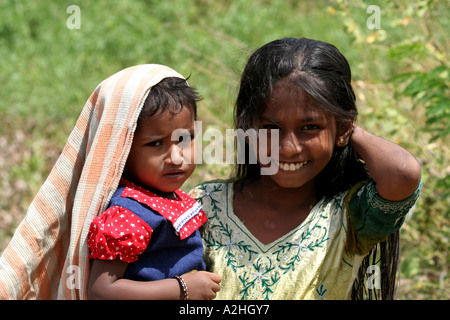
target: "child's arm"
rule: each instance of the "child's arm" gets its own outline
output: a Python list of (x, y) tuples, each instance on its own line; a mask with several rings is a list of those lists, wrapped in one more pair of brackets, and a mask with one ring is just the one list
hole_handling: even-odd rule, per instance
[(364, 160), (371, 176), (376, 183), (376, 188), (379, 195), (386, 200), (395, 201), (399, 201), (407, 198), (415, 192), (420, 183), (421, 177), (421, 167), (417, 160), (405, 149), (391, 142), (376, 136), (355, 125), (351, 140), (352, 145), (361, 158)]
[[(88, 299), (105, 299), (110, 300), (121, 299), (144, 300), (175, 300), (184, 298), (183, 293), (177, 279), (166, 279), (154, 281), (135, 281), (122, 278), (128, 265), (129, 264), (118, 259), (112, 261), (95, 259), (92, 263), (88, 288)], [(221, 280), (220, 276), (209, 272), (201, 271), (182, 275), (188, 289), (189, 295), (189, 299), (195, 300), (206, 299), (213, 299), (220, 288), (219, 284)]]

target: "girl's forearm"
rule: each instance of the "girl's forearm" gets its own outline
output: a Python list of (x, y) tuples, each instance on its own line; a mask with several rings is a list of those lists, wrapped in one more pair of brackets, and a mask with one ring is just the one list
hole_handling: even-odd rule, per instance
[(405, 199), (414, 193), (420, 183), (421, 175), (421, 169), (417, 160), (408, 151), (396, 144), (372, 134), (355, 125), (351, 140), (352, 145), (361, 158), (364, 160), (371, 176), (376, 183), (376, 189), (380, 196), (386, 200), (397, 201)]

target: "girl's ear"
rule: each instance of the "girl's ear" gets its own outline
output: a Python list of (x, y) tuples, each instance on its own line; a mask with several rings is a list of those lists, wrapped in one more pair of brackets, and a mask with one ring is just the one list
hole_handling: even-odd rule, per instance
[(351, 136), (353, 132), (353, 121), (349, 121), (341, 125), (339, 129), (338, 133), (336, 137), (336, 146), (339, 147), (345, 147), (350, 141)]

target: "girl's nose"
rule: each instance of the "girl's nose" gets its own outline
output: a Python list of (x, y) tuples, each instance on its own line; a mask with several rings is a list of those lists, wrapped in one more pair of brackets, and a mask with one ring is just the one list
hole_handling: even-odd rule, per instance
[(302, 148), (300, 142), (298, 138), (295, 134), (294, 132), (288, 132), (286, 133), (280, 137), (280, 155), (283, 155), (287, 157), (295, 155), (301, 152)]

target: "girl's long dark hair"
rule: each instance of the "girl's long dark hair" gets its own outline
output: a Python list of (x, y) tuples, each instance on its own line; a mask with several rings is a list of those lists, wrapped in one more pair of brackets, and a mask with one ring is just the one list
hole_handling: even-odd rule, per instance
[[(299, 39), (289, 38), (271, 41), (257, 50), (251, 55), (242, 73), (237, 100), (235, 106), (235, 127), (245, 130), (256, 128), (274, 88), (275, 84), (282, 80), (288, 80), (303, 90), (305, 94), (312, 98), (323, 112), (334, 117), (338, 130), (344, 133), (355, 120), (357, 115), (356, 98), (351, 85), (351, 70), (347, 61), (335, 46), (324, 42), (303, 38)], [(393, 299), (395, 290), (399, 243), (398, 232), (388, 237), (386, 241), (374, 247), (364, 260), (353, 288), (352, 299)], [(346, 147), (335, 147), (330, 161), (316, 179), (317, 194), (322, 197), (331, 198), (338, 193), (349, 189), (357, 183), (370, 178), (365, 166), (352, 147), (350, 142)], [(245, 143), (245, 153), (246, 160), (244, 164), (237, 164), (234, 169), (234, 178), (243, 182), (259, 179), (261, 167), (257, 164), (251, 164), (249, 160), (250, 151)], [(381, 273), (381, 290), (367, 290), (367, 267), (375, 261), (380, 265)]]

